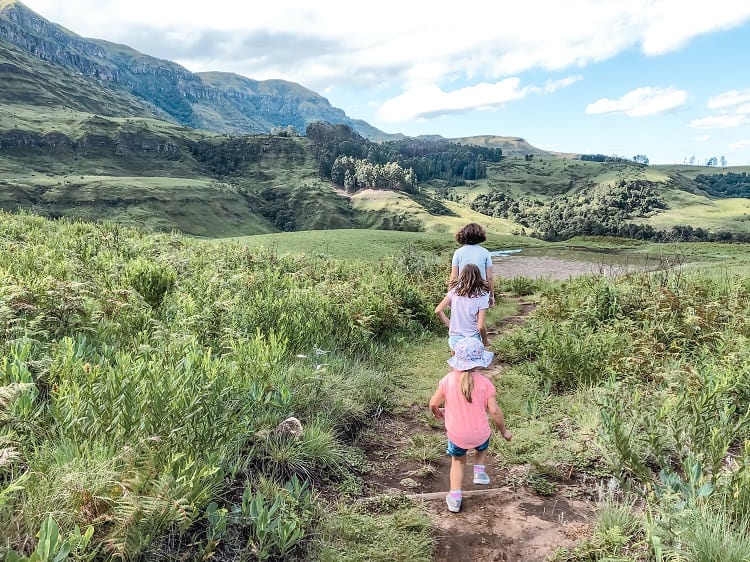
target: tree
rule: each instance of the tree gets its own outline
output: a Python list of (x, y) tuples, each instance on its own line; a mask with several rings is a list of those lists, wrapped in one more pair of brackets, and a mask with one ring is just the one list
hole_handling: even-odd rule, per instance
[(649, 158), (645, 155), (643, 154), (639, 154), (634, 156), (632, 160), (636, 163), (647, 165), (649, 165)]
[(713, 156), (707, 160), (706, 163), (707, 166), (713, 166), (713, 167), (717, 166), (718, 162), (718, 161), (717, 157)]
[(695, 165), (696, 161), (696, 159), (695, 155), (692, 155), (689, 160), (689, 164), (691, 165)]
[(723, 154), (720, 158), (720, 163), (721, 167), (726, 167), (727, 163), (727, 161), (724, 155)]

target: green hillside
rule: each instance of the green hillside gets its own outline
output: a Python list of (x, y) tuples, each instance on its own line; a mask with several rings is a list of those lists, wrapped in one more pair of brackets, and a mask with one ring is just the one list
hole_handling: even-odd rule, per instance
[(64, 107), (72, 110), (110, 115), (152, 117), (165, 115), (143, 101), (125, 92), (106, 87), (98, 82), (90, 80), (65, 68), (41, 59), (7, 41), (0, 36), (0, 98), (3, 102), (0, 108), (6, 111), (16, 104), (26, 107), (42, 108), (46, 109)]
[[(488, 135), (449, 140), (430, 135), (411, 140), (385, 134), (363, 122), (356, 123), (322, 97), (300, 85), (279, 80), (258, 81), (226, 72), (191, 73), (173, 62), (153, 58), (124, 45), (83, 38), (39, 16), (19, 2), (4, 0), (0, 5), (0, 183), (0, 209), (26, 209), (45, 216), (115, 221), (155, 230), (177, 230), (197, 236), (229, 237), (281, 231), (356, 228), (451, 233), (467, 222), (480, 222), (492, 233), (528, 233), (554, 240), (579, 235), (635, 235), (653, 239), (686, 225), (712, 232), (749, 233), (747, 200), (735, 197), (736, 191), (709, 191), (698, 175), (745, 172), (749, 169), (688, 166), (646, 166), (625, 160), (583, 161), (576, 155), (542, 151), (521, 138)], [(382, 184), (386, 163), (398, 163), (401, 184)], [(370, 176), (355, 177), (356, 167), (370, 166)], [(317, 127), (318, 136), (296, 136)], [(609, 191), (616, 190), (623, 201), (615, 201)], [(342, 167), (350, 171), (348, 187)], [(242, 133), (264, 131), (251, 137)]]

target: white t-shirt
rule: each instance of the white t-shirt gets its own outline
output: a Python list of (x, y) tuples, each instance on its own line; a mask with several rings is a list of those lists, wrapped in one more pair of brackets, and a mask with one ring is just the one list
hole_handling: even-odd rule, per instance
[(478, 314), (480, 310), (489, 308), (489, 294), (487, 293), (477, 297), (457, 296), (454, 290), (450, 290), (447, 295), (450, 299), (450, 307), (449, 336), (454, 336), (473, 337), (479, 333), (478, 326)]
[(476, 265), (479, 269), (483, 279), (486, 280), (486, 269), (492, 267), (492, 259), (488, 250), (478, 244), (472, 245), (468, 244), (460, 247), (454, 252), (452, 260), (452, 266), (457, 267), (459, 275), (465, 265), (470, 264)]

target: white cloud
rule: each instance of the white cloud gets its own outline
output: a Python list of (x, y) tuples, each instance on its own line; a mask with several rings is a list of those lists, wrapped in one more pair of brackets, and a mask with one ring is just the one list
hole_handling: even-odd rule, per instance
[(689, 124), (690, 127), (702, 129), (710, 129), (733, 128), (744, 124), (748, 122), (748, 118), (742, 115), (719, 115), (692, 120)]
[(492, 84), (484, 83), (450, 92), (446, 92), (433, 84), (418, 86), (410, 89), (398, 96), (385, 101), (380, 108), (380, 114), (387, 122), (402, 122), (414, 119), (433, 117), (437, 115), (465, 111), (471, 109), (497, 109), (507, 102), (526, 97), (529, 88), (519, 88), (520, 78), (514, 77)]
[(710, 136), (708, 135), (703, 135), (696, 137), (696, 139), (695, 140), (699, 142), (704, 142), (710, 140)]
[(531, 94), (549, 94), (566, 87), (581, 79), (579, 75), (547, 83), (544, 87), (532, 86), (520, 87), (520, 77), (507, 78), (495, 83), (483, 83), (450, 91), (445, 91), (435, 84), (425, 84), (416, 86), (393, 98), (386, 100), (380, 108), (380, 115), (387, 121), (395, 123), (416, 119), (424, 119), (442, 115), (473, 110), (497, 110), (509, 102), (523, 98)]
[(686, 2), (682, 0), (642, 0), (634, 2), (633, 9), (643, 11), (644, 20), (637, 19), (643, 26), (641, 33), (641, 42), (644, 53), (651, 55), (658, 55), (677, 50), (699, 35), (708, 32), (733, 28), (750, 16), (750, 4), (744, 0), (715, 0), (710, 3), (700, 2)]
[(687, 98), (686, 91), (673, 88), (641, 87), (627, 93), (620, 98), (612, 100), (607, 98), (602, 98), (586, 106), (586, 113), (591, 114), (616, 113), (623, 113), (632, 117), (638, 117), (661, 113), (672, 110), (684, 104)]
[[(126, 43), (151, 55), (178, 60), (192, 71), (229, 70), (257, 79), (284, 77), (321, 91), (327, 86), (356, 83), (371, 90), (375, 87), (409, 89), (420, 84), (440, 84), (459, 79), (463, 84), (494, 83), (532, 68), (560, 71), (606, 60), (628, 50), (639, 49), (650, 56), (677, 50), (695, 37), (710, 32), (737, 27), (750, 20), (750, 3), (745, 0), (713, 0), (710, 6), (691, 7), (682, 0), (528, 0), (524, 2), (491, 2), (464, 0), (459, 9), (446, 10), (438, 5), (392, 0), (357, 4), (357, 10), (342, 0), (250, 2), (178, 0), (24, 0), (32, 9), (80, 34)], [(309, 45), (290, 58), (289, 45)], [(191, 52), (181, 57), (172, 55), (177, 47)]]
[(545, 94), (553, 93), (559, 90), (567, 87), (582, 79), (582, 75), (567, 77), (563, 79), (555, 81), (550, 82), (546, 84), (543, 90)]
[(729, 145), (731, 149), (737, 149), (735, 150), (743, 149), (749, 146), (750, 146), (750, 139), (745, 139), (738, 141)]
[(750, 113), (750, 103), (748, 103), (740, 106), (736, 109), (736, 113), (741, 114), (746, 114)]
[(750, 89), (744, 90), (731, 90), (720, 94), (710, 99), (707, 104), (708, 108), (715, 109), (729, 107), (750, 102)]

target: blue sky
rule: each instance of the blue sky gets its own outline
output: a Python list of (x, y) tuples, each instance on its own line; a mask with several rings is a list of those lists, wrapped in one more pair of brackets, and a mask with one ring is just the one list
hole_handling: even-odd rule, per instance
[(134, 0), (25, 0), (26, 4), (43, 16), (82, 35), (128, 44), (146, 54), (178, 62), (193, 71), (231, 71), (255, 79), (280, 78), (297, 82), (321, 94), (352, 117), (366, 120), (383, 131), (460, 137), (484, 134), (522, 137), (541, 148), (566, 152), (615, 154), (627, 157), (645, 153), (653, 163), (680, 163), (694, 156), (698, 164), (713, 156), (724, 157), (729, 165), (750, 165), (750, 77), (746, 55), (750, 52), (750, 3), (746, 0), (585, 0), (465, 1), (458, 3), (382, 0), (370, 4), (327, 0), (309, 2), (286, 0), (240, 3), (228, 0), (210, 2)]

